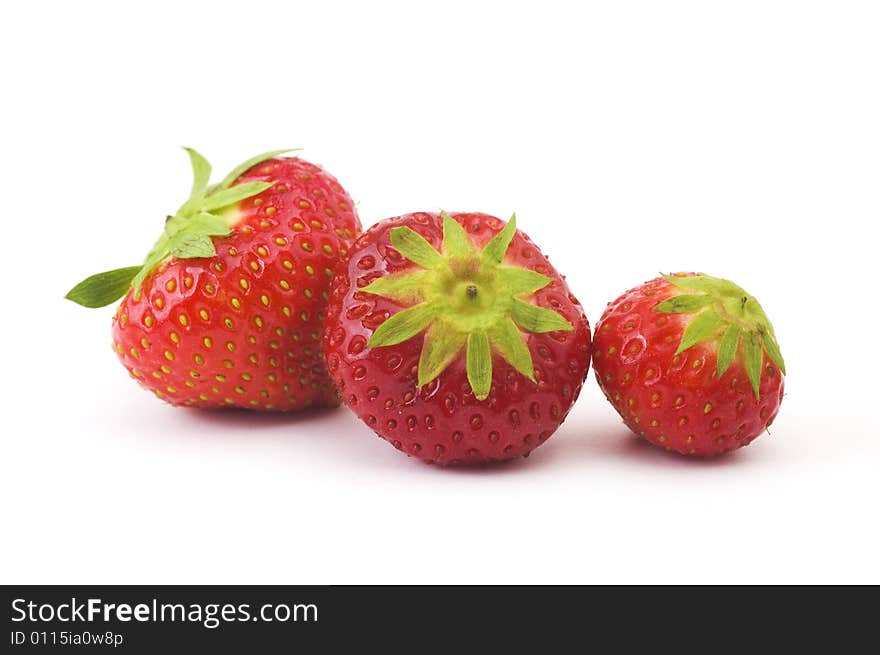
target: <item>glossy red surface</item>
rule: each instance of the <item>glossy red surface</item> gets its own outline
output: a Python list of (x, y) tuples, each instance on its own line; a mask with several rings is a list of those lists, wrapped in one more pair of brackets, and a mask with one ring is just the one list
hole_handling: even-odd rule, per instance
[(139, 299), (130, 292), (122, 301), (112, 322), (113, 346), (124, 366), (141, 384), (171, 404), (205, 407), (236, 406), (267, 410), (286, 410), (339, 403), (324, 364), (320, 338), (332, 272), (361, 228), (350, 197), (333, 177), (317, 166), (295, 157), (265, 161), (243, 175), (238, 181), (277, 181), (273, 187), (240, 203), (241, 217), (229, 237), (215, 238), (216, 257), (167, 261), (146, 278)]
[(659, 302), (680, 292), (661, 277), (628, 291), (608, 305), (596, 328), (593, 353), (594, 370), (599, 385), (628, 427), (657, 446), (689, 455), (702, 456), (718, 454), (747, 445), (771, 424), (778, 412), (784, 390), (784, 376), (765, 354), (760, 384), (760, 399), (756, 399), (743, 367), (742, 353), (738, 353), (730, 368), (720, 377), (716, 377), (716, 344), (700, 344), (675, 354), (690, 315), (658, 313), (652, 310)]
[[(590, 363), (590, 328), (582, 309), (559, 274), (526, 235), (517, 230), (504, 262), (551, 276), (555, 281), (533, 295), (532, 303), (557, 311), (575, 326), (575, 331), (525, 335), (535, 366), (537, 385), (520, 374), (496, 353), (493, 357), (493, 383), (487, 400), (477, 401), (467, 381), (463, 356), (451, 364), (437, 379), (418, 389), (416, 372), (423, 341), (422, 334), (394, 347), (368, 348), (366, 344), (376, 327), (402, 308), (389, 299), (357, 291), (377, 277), (414, 268), (391, 246), (389, 230), (397, 226), (410, 226), (439, 250), (443, 237), (440, 214), (416, 213), (385, 220), (369, 229), (356, 241), (345, 264), (341, 266), (334, 281), (328, 311), (324, 341), (327, 364), (345, 403), (376, 433), (407, 454), (439, 464), (472, 464), (524, 456), (549, 438), (565, 418), (580, 391)], [(505, 224), (499, 219), (483, 214), (452, 214), (481, 249)]]

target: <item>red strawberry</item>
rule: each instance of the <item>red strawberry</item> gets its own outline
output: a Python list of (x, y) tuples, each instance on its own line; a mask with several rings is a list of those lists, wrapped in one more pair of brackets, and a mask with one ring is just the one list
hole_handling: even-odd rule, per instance
[(76, 286), (66, 297), (88, 307), (103, 306), (126, 294), (113, 319), (113, 346), (130, 375), (170, 404), (205, 407), (235, 406), (266, 410), (286, 410), (339, 403), (321, 353), (320, 336), (332, 273), (361, 227), (351, 199), (335, 179), (319, 167), (298, 158), (277, 158), (281, 151), (262, 154), (237, 167), (220, 183), (209, 187), (210, 165), (200, 154), (188, 149), (195, 177), (191, 197), (165, 224), (164, 232), (142, 265), (94, 275)]
[(732, 282), (700, 274), (659, 277), (627, 292), (609, 305), (596, 328), (593, 359), (596, 378), (606, 396), (632, 431), (658, 446), (687, 455), (710, 456), (748, 445), (774, 421), (783, 395), (785, 367), (772, 326), (757, 300)]
[(579, 393), (589, 366), (590, 334), (587, 318), (563, 279), (526, 235), (516, 230), (515, 217), (508, 223), (479, 213), (444, 214), (416, 213), (381, 221), (356, 241), (334, 279), (324, 334), (324, 346), (329, 370), (346, 404), (379, 435), (407, 454), (442, 464), (472, 464), (526, 455), (546, 440), (563, 421)]

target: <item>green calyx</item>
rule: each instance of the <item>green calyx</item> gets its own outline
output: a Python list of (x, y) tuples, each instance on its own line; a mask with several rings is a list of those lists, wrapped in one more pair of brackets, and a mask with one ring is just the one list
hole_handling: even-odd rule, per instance
[(697, 344), (717, 341), (717, 361), (716, 374), (719, 378), (725, 372), (740, 352), (743, 358), (744, 366), (756, 398), (760, 398), (759, 388), (764, 352), (785, 374), (785, 366), (773, 328), (763, 309), (756, 299), (737, 285), (727, 280), (701, 274), (696, 276), (686, 277), (671, 275), (662, 276), (669, 282), (685, 292), (662, 301), (654, 308), (654, 312), (694, 314), (685, 329), (676, 352), (678, 354)]
[(461, 225), (444, 212), (442, 252), (438, 252), (418, 233), (407, 227), (393, 228), (390, 233), (393, 246), (406, 258), (422, 269), (376, 279), (360, 291), (391, 299), (407, 308), (393, 315), (377, 328), (368, 343), (370, 347), (393, 346), (426, 331), (418, 368), (418, 385), (422, 386), (434, 380), (465, 349), (468, 380), (477, 399), (485, 400), (492, 386), (492, 347), (522, 375), (535, 382), (533, 362), (523, 332), (539, 333), (574, 330), (573, 326), (557, 312), (538, 307), (528, 302), (528, 297), (552, 282), (552, 278), (527, 269), (504, 265), (503, 260), (516, 231), (515, 213), (503, 229), (479, 252)]
[(211, 165), (202, 155), (190, 148), (184, 148), (190, 157), (193, 173), (193, 184), (189, 199), (171, 216), (167, 216), (163, 232), (148, 254), (142, 265), (116, 269), (90, 276), (71, 289), (65, 297), (70, 300), (86, 307), (100, 307), (108, 305), (124, 295), (132, 287), (138, 291), (144, 279), (157, 265), (171, 257), (183, 259), (215, 256), (216, 252), (212, 237), (228, 236), (238, 215), (234, 208), (239, 202), (262, 192), (274, 184), (270, 182), (255, 181), (232, 186), (236, 179), (253, 166), (291, 150), (277, 150), (261, 154), (246, 161), (236, 167), (218, 184), (210, 185)]

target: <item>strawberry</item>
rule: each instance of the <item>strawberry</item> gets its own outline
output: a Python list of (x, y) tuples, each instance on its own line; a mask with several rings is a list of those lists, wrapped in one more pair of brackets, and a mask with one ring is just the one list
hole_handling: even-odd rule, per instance
[(627, 292), (608, 305), (597, 326), (594, 339), (593, 363), (596, 377), (603, 392), (631, 430), (657, 446), (687, 455), (711, 456), (747, 445), (770, 425), (777, 414), (783, 394), (785, 367), (773, 329), (759, 302), (733, 282), (700, 274), (680, 274), (657, 278)]
[(89, 308), (106, 305), (125, 295), (112, 321), (113, 348), (132, 376), (162, 399), (174, 405), (206, 407), (234, 406), (266, 410), (287, 410), (339, 404), (326, 370), (319, 341), (332, 273), (361, 227), (351, 199), (333, 177), (316, 165), (294, 157), (278, 158), (283, 151), (266, 153), (241, 164), (218, 184), (209, 186), (211, 165), (195, 151), (187, 148), (195, 175), (191, 196), (165, 224), (165, 229), (142, 265), (105, 272), (86, 279), (71, 290), (66, 297)]
[(407, 454), (438, 464), (474, 464), (528, 455), (559, 427), (580, 392), (590, 361), (590, 330), (584, 312), (560, 275), (525, 234), (516, 230), (515, 216), (508, 223), (480, 213), (437, 214), (415, 213), (381, 221), (356, 240), (333, 282), (324, 335), (324, 347), (329, 371), (346, 404), (379, 435)]

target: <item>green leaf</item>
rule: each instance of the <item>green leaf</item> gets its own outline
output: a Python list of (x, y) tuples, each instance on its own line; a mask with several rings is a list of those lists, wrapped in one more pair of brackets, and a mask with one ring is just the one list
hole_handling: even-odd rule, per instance
[(507, 288), (510, 295), (514, 296), (526, 294), (531, 294), (543, 288), (552, 283), (553, 279), (549, 277), (528, 269), (502, 266), (497, 269), (501, 283)]
[(226, 189), (217, 191), (207, 196), (203, 202), (201, 208), (208, 212), (226, 207), (258, 194), (273, 186), (274, 182), (267, 182), (258, 181), (245, 183)]
[(447, 367), (464, 346), (467, 339), (466, 335), (441, 322), (431, 325), (426, 334), (418, 366), (418, 386), (424, 386), (440, 375)]
[(377, 347), (395, 345), (411, 338), (419, 333), (433, 321), (437, 314), (436, 310), (431, 304), (422, 304), (404, 310), (393, 315), (380, 325), (373, 334), (367, 345), (371, 347)]
[(778, 343), (775, 337), (772, 333), (763, 334), (763, 346), (771, 360), (777, 365), (782, 373), (786, 374), (784, 361), (780, 351)]
[(675, 354), (679, 354), (694, 345), (708, 340), (714, 336), (722, 325), (723, 321), (715, 311), (707, 310), (692, 319), (686, 328)]
[(170, 254), (180, 259), (207, 257), (213, 257), (216, 253), (215, 247), (211, 238), (207, 235), (194, 233), (181, 232), (176, 235), (171, 244), (170, 249)]
[(708, 295), (685, 294), (668, 298), (657, 305), (653, 311), (663, 313), (691, 313), (711, 304), (714, 299)]
[(200, 212), (194, 216), (185, 223), (185, 230), (196, 232), (208, 236), (227, 236), (231, 233), (231, 229), (226, 221), (218, 216), (205, 212)]
[(251, 158), (237, 166), (214, 188), (218, 192), (230, 188), (233, 183), (244, 173), (254, 166), (284, 153), (296, 151), (301, 149), (281, 149), (263, 153)]
[(555, 331), (574, 331), (573, 325), (557, 312), (536, 306), (514, 298), (511, 309), (511, 317), (524, 331), (535, 333), (543, 333)]
[(445, 212), (441, 212), (443, 224), (443, 252), (448, 257), (464, 257), (474, 252), (473, 242), (468, 236), (461, 224), (454, 220)]
[(680, 288), (731, 296), (740, 296), (747, 295), (742, 288), (727, 280), (700, 274), (699, 275), (687, 277), (682, 277), (674, 275), (662, 275), (666, 280), (672, 284)]
[(122, 297), (131, 286), (132, 280), (141, 268), (141, 266), (132, 266), (104, 272), (90, 276), (75, 286), (66, 294), (65, 298), (85, 307), (94, 308), (105, 306)]
[(211, 174), (211, 165), (203, 156), (193, 149), (184, 147), (190, 158), (193, 172), (193, 184), (190, 198), (199, 198), (205, 194)]
[(360, 291), (391, 299), (400, 304), (409, 305), (425, 302), (425, 285), (430, 277), (430, 271), (416, 271), (413, 272), (377, 278), (366, 286), (360, 289)]
[(489, 342), (486, 332), (482, 330), (475, 330), (469, 334), (467, 344), (467, 352), (466, 365), (468, 380), (475, 395), (478, 400), (484, 400), (490, 393), (492, 377), (492, 363)]
[(752, 386), (756, 399), (760, 399), (760, 392), (759, 390), (762, 366), (763, 350), (758, 334), (750, 332), (745, 335), (744, 341), (745, 349), (745, 369)]
[(491, 264), (499, 264), (503, 259), (516, 232), (516, 214), (514, 213), (509, 221), (502, 230), (491, 239), (486, 245), (482, 252), (482, 258), (484, 263)]
[(418, 233), (408, 227), (395, 227), (390, 232), (392, 244), (405, 258), (427, 269), (439, 268), (445, 266), (445, 258), (436, 250)]
[(723, 375), (732, 363), (738, 347), (740, 332), (740, 328), (734, 324), (729, 324), (722, 337), (718, 348), (716, 374), (719, 377)]
[(504, 318), (488, 329), (488, 335), (492, 343), (499, 351), (506, 361), (512, 365), (517, 371), (535, 383), (534, 369), (531, 354), (520, 331), (510, 318)]

